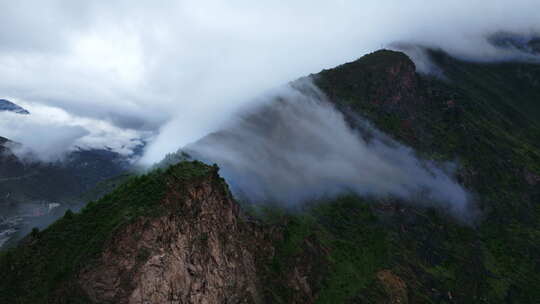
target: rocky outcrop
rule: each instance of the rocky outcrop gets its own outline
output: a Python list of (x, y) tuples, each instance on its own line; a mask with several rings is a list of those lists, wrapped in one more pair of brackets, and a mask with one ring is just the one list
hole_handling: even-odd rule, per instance
[(157, 217), (143, 217), (117, 231), (108, 244), (99, 261), (98, 265), (86, 268), (80, 273), (79, 283), (93, 301), (98, 302), (131, 303), (258, 303), (263, 302), (254, 254), (261, 256), (272, 256), (272, 247), (264, 241), (264, 232), (255, 226), (246, 224), (240, 217), (238, 205), (233, 201), (225, 185), (216, 173), (191, 185), (170, 179), (166, 196), (161, 203), (167, 212)]
[[(266, 266), (274, 255), (274, 246), (281, 236), (279, 229), (262, 226), (243, 217), (237, 204), (232, 198), (226, 185), (215, 170), (209, 176), (190, 183), (172, 178), (168, 180), (167, 193), (160, 203), (164, 210), (160, 216), (142, 217), (116, 231), (107, 244), (97, 263), (83, 269), (78, 276), (78, 284), (93, 302), (104, 303), (259, 303), (268, 302), (265, 292), (264, 281), (267, 274)], [(299, 256), (296, 265), (292, 265), (285, 285), (291, 289), (296, 303), (313, 303), (316, 297), (308, 278), (313, 267)]]
[[(14, 250), (19, 253), (0, 257), (0, 302), (9, 302), (19, 297), (19, 290), (31, 290), (20, 303), (70, 303), (77, 301), (101, 303), (275, 303), (275, 286), (287, 296), (287, 303), (313, 303), (317, 298), (325, 268), (319, 265), (327, 262), (323, 248), (317, 238), (306, 239), (296, 254), (290, 258), (277, 255), (286, 234), (283, 225), (264, 224), (242, 213), (239, 206), (233, 199), (225, 182), (218, 174), (218, 168), (207, 166), (199, 162), (184, 162), (169, 168), (131, 179), (98, 202), (92, 202), (80, 213), (67, 212), (58, 222), (42, 232), (36, 230), (28, 240)], [(276, 271), (274, 264), (276, 259), (287, 259), (286, 267)]]
[(389, 270), (382, 270), (377, 273), (377, 278), (379, 282), (383, 287), (386, 292), (388, 299), (387, 303), (396, 304), (404, 304), (408, 303), (407, 286), (405, 282), (399, 277), (393, 273)]
[(15, 156), (11, 148), (17, 144), (4, 137), (0, 137), (0, 178), (4, 178), (14, 176), (21, 174), (24, 170), (24, 166), (22, 162)]
[[(353, 127), (356, 125), (353, 113), (360, 113), (372, 122), (384, 121), (386, 124), (394, 126), (389, 134), (397, 134), (413, 145), (421, 138), (426, 136), (424, 130), (418, 126), (425, 115), (426, 108), (431, 106), (432, 101), (421, 93), (422, 79), (416, 72), (416, 67), (413, 61), (403, 53), (387, 50), (380, 50), (365, 56), (353, 62), (348, 63), (333, 69), (323, 71), (314, 77), (316, 84), (345, 115)], [(446, 103), (439, 105), (447, 107)]]
[(384, 105), (389, 106), (401, 103), (405, 106), (409, 107), (417, 100), (418, 78), (415, 65), (404, 53), (385, 50), (381, 50), (370, 54), (369, 54), (353, 62), (348, 63), (331, 70), (324, 70), (316, 76), (316, 82), (323, 90), (328, 95), (330, 99), (336, 101), (340, 100), (345, 101), (343, 94), (350, 94), (350, 98), (361, 99), (367, 102), (380, 106)]

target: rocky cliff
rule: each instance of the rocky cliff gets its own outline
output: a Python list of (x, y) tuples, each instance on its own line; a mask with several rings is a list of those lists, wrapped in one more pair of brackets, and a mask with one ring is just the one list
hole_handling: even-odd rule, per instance
[[(195, 162), (178, 164), (164, 172), (157, 172), (135, 179), (98, 202), (92, 203), (79, 214), (68, 213), (59, 221), (43, 232), (33, 232), (18, 249), (3, 254), (1, 266), (0, 300), (7, 303), (16, 299), (31, 303), (44, 302), (146, 303), (268, 303), (267, 281), (269, 264), (275, 256), (275, 245), (284, 237), (280, 228), (262, 225), (242, 215), (238, 204), (233, 200), (223, 179), (218, 176), (217, 168)], [(314, 294), (306, 277), (311, 277), (311, 265), (300, 259), (291, 265), (284, 284), (290, 289), (296, 303), (313, 302)], [(17, 293), (26, 289), (27, 295), (22, 297)], [(62, 242), (69, 242), (66, 246), (62, 248)]]
[(239, 207), (232, 199), (224, 183), (217, 174), (217, 170), (212, 170), (206, 175), (195, 180), (183, 181), (172, 176), (167, 181), (167, 188), (157, 208), (162, 208), (161, 215), (154, 217), (144, 216), (136, 219), (114, 232), (96, 264), (82, 270), (78, 276), (78, 283), (94, 302), (133, 303), (254, 303), (261, 302), (260, 283), (257, 274), (256, 255), (267, 256), (272, 255), (272, 249), (264, 239), (264, 232), (243, 222), (239, 214)]
[(480, 301), (493, 303), (510, 302), (532, 303), (540, 299), (536, 287), (540, 282), (540, 277), (532, 270), (538, 267), (540, 209), (537, 203), (540, 192), (539, 184), (533, 181), (540, 172), (540, 147), (538, 143), (540, 129), (538, 121), (540, 93), (539, 79), (540, 65), (534, 63), (512, 62), (476, 63), (456, 59), (440, 51), (426, 50), (429, 60), (442, 72), (440, 76), (423, 75), (415, 72), (414, 65), (403, 53), (383, 50), (368, 55), (357, 61), (315, 75), (316, 83), (345, 114), (351, 116), (350, 123), (354, 126), (354, 114), (366, 117), (387, 134), (415, 149), (420, 154), (431, 159), (458, 162), (458, 179), (473, 195), (478, 210), (470, 227), (462, 227), (427, 210), (411, 210), (399, 206), (378, 208), (377, 212), (393, 218), (386, 231), (395, 238), (393, 242), (397, 254), (390, 259), (394, 265), (393, 270), (409, 287), (409, 300), (424, 302), (426, 295), (437, 302), (457, 302)]

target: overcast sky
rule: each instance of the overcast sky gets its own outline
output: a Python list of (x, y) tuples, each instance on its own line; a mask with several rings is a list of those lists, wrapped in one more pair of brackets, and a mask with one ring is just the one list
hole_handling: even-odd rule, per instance
[[(42, 144), (34, 145), (35, 149), (55, 151), (83, 144), (95, 147), (108, 146), (122, 150), (135, 137), (145, 137), (149, 142), (145, 158), (146, 162), (158, 161), (164, 154), (198, 139), (229, 119), (232, 113), (266, 90), (308, 74), (355, 59), (366, 53), (401, 41), (441, 47), (457, 55), (476, 59), (495, 58), (501, 54), (485, 43), (484, 35), (501, 30), (530, 34), (540, 31), (540, 0), (516, 0), (512, 1), (482, 0), (423, 1), (417, 0), (320, 1), (315, 0), (279, 1), (216, 0), (202, 1), (88, 1), (52, 0), (32, 1), (2, 1), (0, 7), (0, 98), (14, 99), (37, 108), (40, 114), (33, 118), (18, 117), (16, 124), (10, 115), (0, 117), (0, 136), (11, 137), (27, 145), (39, 139)], [(61, 112), (70, 123), (68, 128), (47, 114)]]

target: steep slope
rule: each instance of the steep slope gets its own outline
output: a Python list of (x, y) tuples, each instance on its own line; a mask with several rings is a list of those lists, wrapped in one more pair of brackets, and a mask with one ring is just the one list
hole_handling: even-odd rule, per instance
[[(20, 247), (2, 253), (0, 260), (0, 301), (4, 303), (57, 303), (87, 302), (110, 303), (221, 303), (225, 302), (246, 303), (260, 303), (265, 301), (265, 280), (266, 266), (274, 254), (273, 242), (279, 241), (282, 235), (278, 227), (263, 227), (241, 216), (238, 205), (234, 202), (223, 179), (218, 176), (217, 169), (198, 162), (183, 162), (164, 171), (159, 170), (144, 176), (136, 177), (99, 201), (91, 203), (79, 214), (67, 212), (63, 218), (42, 232), (33, 231)], [(298, 302), (313, 296), (306, 278), (309, 265), (299, 260), (304, 266), (291, 266), (292, 273), (286, 275)]]
[(520, 62), (476, 63), (457, 60), (440, 51), (430, 51), (429, 54), (432, 61), (443, 70), (446, 77), (451, 80), (472, 98), (490, 103), (492, 108), (506, 115), (501, 117), (515, 124), (527, 125), (533, 123), (537, 128), (540, 124), (540, 83), (540, 64)]
[(232, 301), (237, 302), (260, 302), (259, 284), (257, 280), (254, 254), (251, 249), (258, 248), (263, 253), (265, 248), (259, 244), (256, 233), (250, 240), (246, 234), (248, 227), (242, 224), (238, 212), (238, 207), (232, 200), (223, 181), (217, 175), (217, 170), (196, 164), (190, 169), (187, 164), (183, 164), (184, 168), (175, 168), (175, 172), (169, 172), (165, 193), (160, 199), (152, 212), (157, 215), (136, 218), (131, 222), (115, 231), (108, 245), (95, 265), (80, 272), (78, 282), (90, 299), (97, 302), (134, 303), (145, 301), (156, 303), (163, 303), (170, 301), (195, 303)]
[[(433, 60), (444, 70), (445, 80), (417, 74), (413, 63), (404, 54), (390, 51), (378, 51), (355, 62), (322, 72), (316, 76), (316, 82), (345, 113), (357, 113), (367, 117), (381, 129), (433, 159), (456, 160), (460, 162), (459, 178), (465, 186), (475, 193), (477, 204), (481, 212), (474, 228), (463, 227), (422, 212), (430, 221), (422, 223), (409, 221), (406, 214), (394, 219), (401, 228), (395, 244), (401, 253), (395, 262), (401, 265), (396, 272), (404, 277), (409, 285), (420, 285), (418, 292), (433, 298), (461, 302), (472, 299), (494, 302), (509, 302), (532, 303), (540, 298), (537, 289), (540, 279), (536, 270), (538, 266), (540, 221), (539, 195), (540, 153), (537, 142), (539, 131), (536, 113), (540, 108), (538, 101), (538, 64), (476, 64), (453, 59), (441, 52), (432, 52)], [(422, 290), (427, 285), (437, 291)]]

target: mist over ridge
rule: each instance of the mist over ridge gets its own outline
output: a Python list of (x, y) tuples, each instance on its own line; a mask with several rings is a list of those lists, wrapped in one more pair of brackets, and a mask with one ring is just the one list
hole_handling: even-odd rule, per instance
[(304, 202), (330, 198), (348, 193), (377, 198), (398, 198), (426, 206), (433, 206), (447, 210), (456, 217), (468, 220), (472, 218), (469, 193), (453, 179), (455, 164), (438, 164), (418, 158), (413, 150), (389, 138), (358, 116), (355, 130), (345, 121), (344, 116), (307, 77), (292, 84), (274, 90), (261, 97), (257, 105), (239, 113), (234, 121), (227, 124), (224, 128), (182, 148), (176, 155), (170, 155), (164, 160), (165, 164), (172, 163), (187, 156), (219, 165), (221, 174), (230, 185), (235, 197), (254, 203), (270, 203), (288, 206), (297, 206)]
[[(524, 55), (516, 49), (498, 47), (489, 41), (490, 35), (502, 31), (528, 37), (540, 33), (540, 22), (536, 12), (540, 10), (540, 2), (531, 0), (505, 1), (397, 1), (295, 1), (284, 5), (280, 3), (240, 1), (162, 1), (160, 5), (119, 1), (93, 1), (89, 3), (57, 0), (38, 3), (23, 0), (4, 4), (0, 15), (5, 25), (0, 31), (0, 97), (61, 109), (78, 120), (96, 120), (113, 126), (114, 134), (107, 134), (102, 141), (94, 137), (93, 142), (105, 147), (110, 139), (127, 142), (134, 137), (149, 142), (141, 162), (146, 165), (159, 161), (164, 155), (219, 129), (238, 110), (265, 90), (309, 74), (347, 62), (380, 48), (391, 48), (396, 42), (442, 49), (457, 57), (473, 60), (495, 60)], [(55, 150), (66, 151), (87, 135), (79, 129), (68, 132), (54, 128), (41, 137), (57, 143)], [(45, 122), (28, 124), (22, 135), (2, 121), (5, 138), (17, 136), (19, 142), (32, 142), (32, 133), (37, 132)], [(44, 18), (35, 18), (33, 11), (42, 11)], [(42, 145), (33, 148), (46, 151), (49, 147)]]

